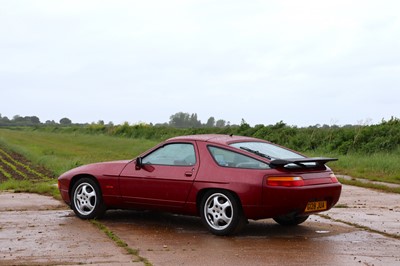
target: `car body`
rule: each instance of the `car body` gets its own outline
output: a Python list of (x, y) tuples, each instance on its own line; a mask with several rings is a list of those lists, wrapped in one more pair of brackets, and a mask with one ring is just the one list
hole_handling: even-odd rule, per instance
[(58, 180), (59, 189), (63, 199), (74, 211), (79, 218), (88, 219), (100, 217), (108, 209), (131, 209), (164, 211), (188, 215), (200, 216), (205, 226), (215, 235), (229, 235), (238, 232), (249, 219), (273, 218), (278, 223), (284, 225), (296, 225), (305, 221), (309, 215), (330, 209), (337, 203), (341, 192), (341, 185), (330, 168), (324, 164), (335, 159), (329, 158), (309, 158), (299, 153), (264, 140), (249, 137), (217, 134), (207, 134), (175, 137), (167, 140), (131, 160), (98, 163), (81, 166), (62, 174)]

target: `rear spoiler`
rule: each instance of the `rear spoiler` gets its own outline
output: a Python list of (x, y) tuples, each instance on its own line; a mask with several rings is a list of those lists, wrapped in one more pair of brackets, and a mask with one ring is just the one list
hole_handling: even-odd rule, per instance
[(279, 167), (283, 167), (288, 164), (296, 164), (301, 166), (304, 163), (315, 163), (319, 165), (323, 165), (331, 161), (336, 161), (339, 159), (335, 158), (315, 157), (313, 158), (304, 158), (284, 159), (276, 159), (271, 161), (270, 163), (272, 166)]

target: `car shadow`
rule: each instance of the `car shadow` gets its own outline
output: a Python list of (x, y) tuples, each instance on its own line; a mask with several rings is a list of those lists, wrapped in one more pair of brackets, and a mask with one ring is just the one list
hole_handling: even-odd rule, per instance
[[(142, 230), (146, 230), (150, 233), (152, 231), (165, 231), (178, 232), (182, 234), (211, 234), (202, 223), (200, 217), (187, 216), (161, 212), (149, 211), (115, 210), (109, 210), (101, 220), (106, 223), (115, 226), (124, 226)], [(276, 223), (271, 219), (265, 219), (256, 221), (251, 220), (240, 232), (232, 237), (244, 238), (248, 237), (255, 238), (303, 238), (308, 236), (312, 233), (319, 229), (319, 226), (311, 221), (297, 226), (282, 226)]]

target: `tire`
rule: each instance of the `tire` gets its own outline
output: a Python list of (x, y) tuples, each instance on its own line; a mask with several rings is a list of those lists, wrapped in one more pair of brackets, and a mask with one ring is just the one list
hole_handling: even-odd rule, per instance
[(103, 203), (101, 191), (97, 183), (93, 180), (89, 178), (80, 178), (74, 185), (72, 189), (72, 196), (71, 207), (77, 216), (82, 219), (89, 219), (100, 218), (104, 213), (106, 209)]
[(306, 221), (307, 220), (309, 216), (281, 216), (273, 218), (274, 221), (283, 226), (295, 226), (300, 224)]
[(239, 201), (235, 198), (231, 192), (225, 191), (209, 190), (211, 191), (206, 192), (201, 201), (200, 208), (200, 212), (201, 218), (203, 223), (211, 233), (221, 236), (230, 235), (234, 234), (239, 232), (245, 224), (246, 219), (243, 214), (242, 208)]

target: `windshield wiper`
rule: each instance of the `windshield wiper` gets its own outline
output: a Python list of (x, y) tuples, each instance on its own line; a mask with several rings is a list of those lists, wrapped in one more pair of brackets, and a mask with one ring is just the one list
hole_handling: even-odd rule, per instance
[(240, 149), (242, 149), (246, 151), (250, 152), (262, 157), (266, 158), (270, 160), (273, 158), (269, 156), (256, 150), (253, 150), (249, 148), (241, 146)]

